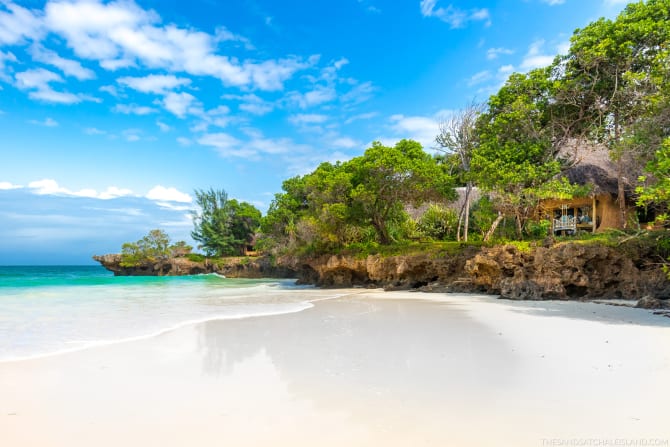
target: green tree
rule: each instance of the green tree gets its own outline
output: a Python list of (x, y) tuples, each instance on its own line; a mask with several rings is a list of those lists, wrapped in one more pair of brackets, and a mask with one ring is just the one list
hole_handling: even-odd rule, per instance
[(452, 116), (449, 120), (440, 123), (440, 131), (436, 138), (438, 145), (446, 152), (455, 156), (458, 160), (460, 170), (466, 178), (466, 190), (462, 208), (459, 212), (456, 239), (461, 241), (461, 223), (463, 223), (463, 239), (468, 242), (468, 234), (472, 191), (474, 186), (471, 173), (470, 174), (472, 154), (477, 142), (476, 124), (479, 117), (484, 112), (484, 105), (472, 103)]
[(163, 230), (157, 229), (153, 229), (145, 236), (136, 242), (132, 243), (125, 243), (122, 245), (121, 262), (121, 266), (127, 267), (131, 267), (139, 265), (143, 263), (152, 262), (156, 262), (168, 259), (171, 255), (170, 238)]
[[(629, 4), (615, 20), (601, 19), (575, 31), (571, 39), (570, 52), (555, 65), (561, 80), (560, 93), (557, 97), (557, 104), (564, 106), (563, 111), (575, 125), (569, 130), (572, 135), (585, 136), (595, 142), (605, 144), (617, 166), (618, 192), (621, 225), (625, 227), (627, 222), (625, 196), (632, 186), (627, 179), (636, 179), (644, 165), (659, 146), (662, 138), (649, 139), (660, 127), (657, 119), (660, 115), (653, 115), (654, 103), (658, 103), (658, 94), (667, 83), (667, 64), (670, 41), (670, 0), (650, 0)], [(662, 106), (655, 111), (668, 110)]]
[(208, 255), (223, 256), (242, 254), (245, 246), (251, 239), (260, 222), (261, 214), (253, 205), (235, 200), (229, 200), (225, 190), (195, 190), (196, 200), (199, 210), (192, 213), (194, 228), (191, 234), (194, 240), (198, 242)]
[(425, 152), (417, 141), (402, 140), (392, 147), (387, 147), (378, 142), (374, 142), (371, 148), (367, 149), (363, 156), (354, 158), (344, 165), (346, 170), (351, 173), (351, 219), (357, 222), (371, 225), (375, 230), (379, 243), (386, 244), (392, 242), (390, 227), (406, 219), (405, 204), (419, 205), (427, 200), (454, 197), (452, 178), (436, 163), (435, 159)]
[(512, 74), (500, 91), (489, 99), (487, 111), (481, 115), (477, 124), (479, 143), (472, 151), (471, 169), (477, 182), (483, 190), (493, 195), (500, 214), (487, 234), (487, 238), (491, 235), (504, 214), (513, 216), (516, 224), (517, 237), (521, 238), (526, 220), (534, 209), (550, 181), (560, 172), (561, 163), (556, 159), (552, 139), (549, 107), (551, 103), (554, 85), (549, 69), (538, 69), (525, 74)]

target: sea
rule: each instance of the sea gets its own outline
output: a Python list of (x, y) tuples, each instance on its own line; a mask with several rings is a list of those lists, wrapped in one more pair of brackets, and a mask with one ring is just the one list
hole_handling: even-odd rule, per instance
[(233, 279), (214, 274), (172, 277), (117, 277), (100, 266), (0, 266), (0, 361), (20, 360), (87, 348), (92, 346), (154, 336), (185, 325), (212, 320), (236, 319), (298, 312), (310, 308), (316, 300), (338, 297), (337, 291), (325, 291), (315, 294), (312, 287), (294, 285), (295, 280), (259, 279)]

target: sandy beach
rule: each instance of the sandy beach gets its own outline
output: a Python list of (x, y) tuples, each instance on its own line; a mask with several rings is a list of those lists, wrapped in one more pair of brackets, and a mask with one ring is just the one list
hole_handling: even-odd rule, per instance
[[(483, 446), (612, 445), (670, 445), (667, 404), (670, 400), (670, 320), (645, 310), (572, 302), (509, 302), (487, 297), (350, 289), (340, 298), (315, 302), (313, 308), (290, 314), (193, 324), (157, 336), (29, 360), (0, 362), (0, 444), (7, 446), (182, 446), (205, 445), (254, 446), (399, 446), (432, 445)], [(615, 444), (615, 441), (646, 440), (650, 444)], [(600, 443), (568, 444), (580, 440)]]

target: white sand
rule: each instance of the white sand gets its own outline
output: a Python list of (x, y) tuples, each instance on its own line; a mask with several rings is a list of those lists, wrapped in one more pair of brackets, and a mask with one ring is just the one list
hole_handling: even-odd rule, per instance
[[(150, 338), (32, 360), (0, 363), (0, 445), (7, 446), (412, 446), (418, 445), (485, 446), (622, 445), (615, 442), (645, 439), (670, 446), (670, 320), (645, 310), (569, 302), (507, 302), (486, 297), (352, 290), (348, 297), (318, 302), (313, 309), (289, 315), (200, 323)], [(591, 440), (591, 444), (567, 444)]]

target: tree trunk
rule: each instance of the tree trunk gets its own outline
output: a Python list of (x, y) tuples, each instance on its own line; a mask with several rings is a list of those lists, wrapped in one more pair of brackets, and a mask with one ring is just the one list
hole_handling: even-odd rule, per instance
[(619, 217), (620, 221), (620, 227), (626, 230), (627, 226), (626, 208), (625, 197), (625, 193), (623, 175), (623, 165), (622, 154), (619, 154), (617, 162), (617, 200), (619, 204), (619, 209), (620, 213)]
[(390, 238), (388, 234), (388, 231), (384, 222), (383, 219), (372, 219), (372, 224), (376, 231), (379, 238), (380, 244), (385, 245), (390, 244)]
[(466, 243), (468, 240), (469, 217), (470, 209), (471, 193), (473, 188), (472, 183), (468, 182), (466, 187), (465, 204), (464, 240)]
[(503, 219), (504, 217), (502, 213), (498, 211), (498, 215), (497, 217), (492, 224), (490, 228), (487, 232), (484, 237), (483, 242), (488, 242), (489, 240), (496, 230), (498, 226)]

